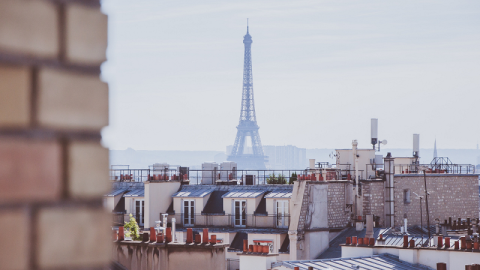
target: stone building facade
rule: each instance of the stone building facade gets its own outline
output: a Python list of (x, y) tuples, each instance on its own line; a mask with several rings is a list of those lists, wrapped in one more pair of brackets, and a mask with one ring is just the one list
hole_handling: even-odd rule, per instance
[[(450, 217), (454, 219), (461, 218), (479, 218), (479, 198), (478, 175), (429, 174), (427, 174), (427, 188), (429, 195), (428, 199), (429, 203), (430, 224), (435, 224), (433, 220), (438, 219), (442, 222)], [(405, 213), (409, 224), (415, 224), (420, 225), (421, 220), (420, 215), (420, 199), (415, 193), (423, 197), (422, 204), (423, 224), (425, 225), (427, 220), (424, 187), (424, 175), (406, 174), (395, 175), (394, 181), (395, 189), (395, 224), (398, 226), (402, 224)], [(405, 201), (407, 192), (410, 192), (410, 202)]]
[[(436, 218), (442, 222), (450, 217), (454, 219), (461, 218), (479, 218), (479, 198), (478, 175), (468, 174), (457, 175), (451, 174), (426, 174), (427, 188), (429, 195), (429, 199), (430, 224), (434, 224)], [(424, 176), (417, 174), (398, 174), (394, 176), (394, 210), (395, 216), (394, 218), (395, 226), (401, 226), (404, 222), (404, 216), (406, 215), (409, 225), (420, 225), (423, 218), (423, 225), (427, 224), (426, 208), (424, 186)], [(385, 181), (381, 180), (362, 180), (363, 212), (364, 215), (372, 214), (379, 217), (379, 226), (385, 226)], [(420, 195), (422, 198), (422, 210), (420, 211)], [(422, 220), (420, 217), (420, 212), (422, 212)]]
[(375, 216), (379, 217), (379, 225), (384, 227), (385, 221), (384, 223), (385, 191), (385, 180), (361, 180), (362, 187), (363, 203), (363, 215), (369, 215), (373, 214)]
[(328, 224), (329, 228), (343, 228), (347, 226), (351, 218), (352, 208), (347, 208), (346, 193), (347, 186), (353, 182), (351, 181), (328, 181)]
[(108, 124), (108, 85), (100, 80), (100, 66), (106, 59), (108, 17), (100, 11), (100, 0), (0, 0), (0, 222), (3, 232), (0, 248), (0, 269), (102, 269), (109, 264), (111, 256), (111, 217), (103, 210), (101, 197), (110, 189), (108, 150), (101, 146), (101, 129)]

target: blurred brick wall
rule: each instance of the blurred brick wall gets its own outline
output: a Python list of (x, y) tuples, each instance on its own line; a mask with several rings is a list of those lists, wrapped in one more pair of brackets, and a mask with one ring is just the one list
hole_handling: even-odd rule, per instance
[(101, 12), (99, 0), (0, 0), (0, 229), (0, 269), (102, 269), (110, 261), (111, 245), (110, 215), (102, 209), (102, 195), (109, 190), (108, 173), (108, 150), (100, 145), (100, 129), (108, 124), (108, 85), (99, 79), (101, 63), (106, 60), (107, 34), (107, 16)]

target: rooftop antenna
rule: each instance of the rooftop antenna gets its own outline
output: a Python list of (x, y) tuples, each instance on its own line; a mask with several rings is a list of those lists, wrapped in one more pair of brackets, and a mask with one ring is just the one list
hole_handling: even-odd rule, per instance
[(371, 118), (371, 142), (374, 151), (377, 151), (376, 148), (377, 143), (378, 145), (378, 150), (379, 152), (380, 150), (380, 144), (384, 144), (385, 145), (387, 144), (387, 140), (379, 140), (378, 137), (378, 119), (376, 118)]
[(378, 119), (376, 118), (372, 118), (371, 121), (371, 143), (373, 147), (374, 151), (378, 140)]
[(249, 22), (248, 24), (249, 18), (247, 18), (247, 34), (249, 31)]

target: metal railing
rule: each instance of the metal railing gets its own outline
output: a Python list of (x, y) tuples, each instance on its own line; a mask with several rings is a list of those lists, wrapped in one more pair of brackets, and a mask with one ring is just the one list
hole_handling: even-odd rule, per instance
[[(239, 185), (237, 184), (250, 185), (279, 184), (290, 184), (299, 179), (300, 175), (310, 175), (316, 171), (308, 169), (302, 170), (189, 170), (187, 174), (181, 174), (174, 170), (168, 170), (156, 171), (149, 169), (110, 169), (110, 180), (121, 182), (140, 182), (156, 180), (175, 180), (187, 182), (191, 185)], [(342, 170), (334, 169), (321, 170), (319, 174), (324, 174), (323, 180), (347, 180), (349, 174), (353, 173), (352, 170)], [(361, 180), (363, 178), (363, 170), (359, 170)]]
[(169, 214), (167, 219), (170, 226), (173, 218), (177, 219), (175, 223), (177, 227), (220, 227), (243, 228), (271, 228), (288, 229), (290, 219), (290, 215), (256, 215), (248, 214), (243, 217), (238, 215), (226, 214), (201, 214), (187, 215), (183, 214)]
[(412, 164), (398, 164), (394, 165), (395, 169), (395, 174), (416, 174), (423, 173), (423, 169), (427, 174), (431, 173), (442, 174), (475, 174), (475, 166), (470, 164)]

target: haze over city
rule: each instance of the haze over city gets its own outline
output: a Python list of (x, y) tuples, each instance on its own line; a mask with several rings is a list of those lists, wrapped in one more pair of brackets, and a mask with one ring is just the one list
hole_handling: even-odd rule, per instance
[(379, 138), (388, 140), (387, 148), (411, 148), (412, 133), (421, 133), (421, 147), (432, 147), (436, 137), (439, 148), (475, 148), (479, 137), (478, 114), (474, 113), (479, 100), (480, 77), (477, 72), (480, 66), (480, 3), (476, 1), (412, 1), (402, 2), (364, 1), (360, 2), (310, 1), (244, 1), (237, 3), (218, 1), (110, 1), (103, 1), (103, 10), (109, 14), (109, 37), (108, 60), (102, 67), (103, 78), (110, 82), (110, 125), (103, 131), (104, 143), (112, 149), (177, 150), (209, 150), (224, 151), (226, 146), (233, 144), (239, 117), (242, 85), (243, 51), (242, 39), (246, 32), (246, 19), (249, 18), (252, 39), (253, 84), (260, 135), (264, 145), (294, 145), (307, 148), (335, 148), (350, 147), (351, 139), (358, 139), (361, 147), (369, 147), (369, 118), (379, 118)]

